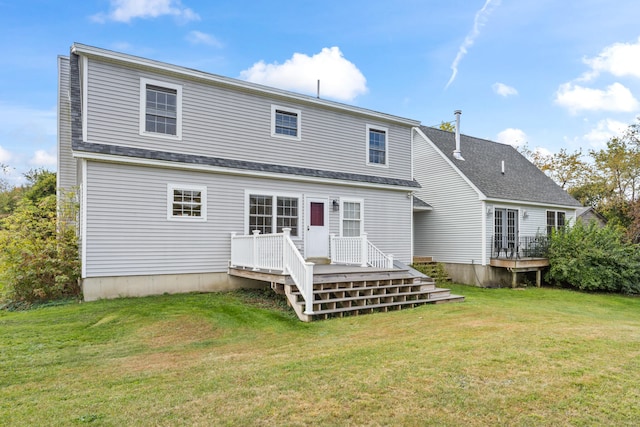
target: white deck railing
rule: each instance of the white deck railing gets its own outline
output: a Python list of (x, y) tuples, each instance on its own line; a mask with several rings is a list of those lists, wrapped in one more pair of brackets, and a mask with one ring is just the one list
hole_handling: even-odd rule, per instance
[(278, 271), (284, 274), (290, 275), (305, 300), (305, 314), (313, 314), (313, 263), (306, 262), (290, 238), (290, 229), (285, 228), (282, 233), (260, 235), (258, 230), (254, 230), (252, 235), (244, 236), (238, 236), (233, 232), (231, 236), (231, 267), (243, 267), (258, 270)]
[(331, 263), (336, 264), (359, 265), (363, 267), (371, 266), (377, 268), (393, 268), (393, 254), (386, 255), (368, 240), (366, 232), (357, 237), (339, 237), (334, 234), (330, 234), (330, 241)]

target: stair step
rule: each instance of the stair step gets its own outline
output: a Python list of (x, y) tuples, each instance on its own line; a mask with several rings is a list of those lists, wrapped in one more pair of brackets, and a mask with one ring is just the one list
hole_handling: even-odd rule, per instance
[(314, 274), (314, 284), (316, 284), (350, 282), (359, 282), (379, 280), (390, 280), (411, 279), (416, 277), (407, 270), (400, 270), (386, 271), (382, 271), (350, 273), (334, 273)]
[[(451, 295), (451, 296), (432, 298), (401, 301), (360, 306), (344, 307), (320, 310), (314, 311), (312, 316), (317, 316), (340, 313), (353, 312), (366, 310), (367, 311), (383, 308), (396, 307), (400, 307), (410, 305), (414, 306), (417, 305), (422, 305), (430, 303), (452, 302), (464, 300), (464, 297), (456, 295)], [(304, 303), (297, 302), (300, 306), (304, 305)]]
[[(335, 298), (321, 299), (314, 298), (313, 304), (323, 304), (339, 302), (354, 301), (368, 300), (386, 298), (395, 298), (405, 296), (428, 295), (428, 299), (435, 297), (445, 296), (450, 294), (448, 289), (437, 288), (435, 291), (419, 291), (401, 292), (386, 294), (376, 294), (366, 295), (348, 296)], [(291, 293), (296, 297), (298, 302), (303, 300), (302, 295), (298, 292)]]
[[(372, 284), (368, 286), (335, 287), (329, 288), (316, 289), (314, 285), (314, 294), (320, 294), (355, 291), (383, 290), (402, 287), (413, 288), (417, 288), (424, 291), (434, 290), (436, 287), (435, 283), (412, 283), (398, 284), (380, 285)], [(291, 285), (294, 292), (298, 292), (296, 285)]]

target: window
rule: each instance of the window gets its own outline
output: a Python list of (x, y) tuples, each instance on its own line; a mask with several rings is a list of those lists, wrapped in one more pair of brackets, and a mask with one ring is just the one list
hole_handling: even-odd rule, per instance
[(181, 104), (182, 86), (141, 78), (140, 83), (140, 134), (157, 136), (176, 139), (181, 139)]
[(255, 230), (259, 230), (261, 234), (281, 233), (284, 228), (291, 228), (290, 236), (299, 236), (299, 197), (294, 197), (265, 195), (249, 194), (249, 216), (248, 221), (250, 234)]
[(363, 231), (362, 205), (362, 201), (354, 201), (342, 200), (342, 219), (341, 224), (342, 228), (341, 235), (344, 237), (357, 237), (361, 235)]
[(373, 165), (388, 166), (388, 151), (387, 153), (388, 145), (388, 129), (379, 127), (372, 127), (367, 125), (366, 131), (367, 133), (367, 164)]
[(301, 140), (301, 112), (299, 110), (272, 105), (272, 123), (271, 136), (276, 137), (285, 138), (297, 140)]
[(198, 186), (188, 186), (168, 184), (168, 219), (173, 220), (192, 220), (206, 221), (206, 187)]
[(565, 220), (566, 216), (565, 212), (559, 211), (547, 211), (547, 234), (550, 235), (553, 230), (557, 230), (563, 228), (565, 225)]

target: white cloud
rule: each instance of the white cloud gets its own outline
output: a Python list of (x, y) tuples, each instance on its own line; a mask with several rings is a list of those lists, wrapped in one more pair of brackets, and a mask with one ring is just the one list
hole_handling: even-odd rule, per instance
[(525, 132), (520, 129), (514, 128), (508, 128), (498, 133), (497, 138), (497, 142), (510, 145), (515, 147), (519, 147), (524, 145), (528, 142), (528, 138)]
[(458, 66), (463, 57), (467, 54), (468, 50), (474, 43), (476, 39), (480, 34), (480, 29), (486, 24), (489, 15), (493, 8), (500, 5), (500, 0), (486, 0), (484, 5), (475, 15), (473, 28), (465, 38), (463, 42), (460, 46), (457, 54), (452, 64), (451, 63), (452, 74), (448, 82), (445, 87), (446, 90), (456, 78), (458, 71)]
[(52, 154), (44, 150), (37, 150), (34, 154), (34, 156), (30, 159), (29, 164), (37, 168), (38, 167), (56, 166), (57, 160), (56, 154)]
[(193, 44), (202, 44), (218, 48), (222, 48), (223, 44), (219, 40), (213, 36), (199, 31), (194, 30), (188, 33), (186, 40)]
[(149, 18), (155, 18), (166, 15), (172, 16), (182, 22), (198, 20), (201, 18), (191, 9), (183, 6), (180, 0), (110, 0), (111, 8), (110, 13), (98, 13), (90, 18), (97, 22), (103, 23), (107, 21), (112, 21), (128, 23), (133, 19), (138, 18), (148, 19)]
[(598, 149), (606, 147), (606, 143), (613, 137), (622, 135), (628, 127), (628, 124), (626, 123), (611, 119), (606, 119), (598, 122), (596, 127), (582, 137), (582, 139), (588, 143), (592, 147)]
[(240, 73), (240, 78), (252, 82), (276, 87), (287, 90), (291, 90), (314, 95), (317, 90), (317, 80), (320, 80), (320, 96), (346, 101), (351, 101), (356, 97), (367, 92), (366, 79), (357, 67), (345, 58), (338, 47), (330, 48), (323, 48), (321, 52), (310, 57), (304, 54), (296, 53), (283, 64), (267, 64), (263, 61), (257, 62), (250, 68)]
[(566, 83), (561, 85), (556, 93), (555, 103), (566, 108), (573, 114), (583, 110), (588, 111), (602, 111), (631, 112), (638, 109), (639, 104), (629, 89), (617, 82), (607, 87), (605, 90), (587, 88), (582, 86), (571, 83)]
[(591, 69), (578, 80), (583, 81), (588, 81), (592, 80), (603, 72), (609, 73), (617, 77), (621, 77), (630, 76), (640, 78), (640, 37), (636, 43), (615, 43), (603, 49), (598, 56), (591, 58), (585, 58), (584, 61)]
[(13, 158), (13, 154), (2, 146), (0, 146), (0, 164), (2, 164), (7, 165), (12, 158)]
[(501, 96), (506, 97), (519, 94), (518, 93), (518, 92), (515, 88), (502, 83), (496, 83), (492, 85), (492, 89), (493, 89), (495, 93)]

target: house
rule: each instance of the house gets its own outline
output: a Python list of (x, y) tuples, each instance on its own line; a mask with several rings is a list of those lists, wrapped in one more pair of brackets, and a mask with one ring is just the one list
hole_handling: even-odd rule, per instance
[[(85, 300), (179, 292), (224, 290), (255, 284), (255, 279), (271, 282), (273, 287), (286, 286), (304, 300), (306, 313), (317, 311), (320, 304), (314, 305), (313, 261), (323, 260), (365, 268), (392, 269), (412, 261), (413, 193), (421, 186), (412, 178), (412, 137), (418, 121), (272, 88), (165, 63), (76, 43), (71, 48), (70, 56), (59, 57), (59, 132), (58, 155), (59, 189), (77, 189), (80, 212), (78, 224), (82, 266), (82, 284)], [(324, 305), (335, 310), (345, 305), (343, 296)], [(395, 302), (395, 297), (377, 298), (378, 308)], [(392, 280), (388, 289), (401, 292)], [(412, 273), (411, 283), (423, 280)], [(364, 292), (353, 294), (365, 302)], [(405, 301), (416, 297), (404, 294)]]
[(594, 221), (599, 227), (603, 228), (607, 223), (606, 218), (592, 207), (589, 206), (578, 209), (577, 214), (577, 221), (581, 221), (587, 225)]
[(533, 271), (537, 272), (536, 281), (540, 283), (541, 271), (549, 262), (541, 256), (546, 236), (553, 229), (575, 221), (580, 204), (511, 146), (459, 134), (459, 115), (458, 111), (456, 132), (449, 132), (434, 128), (422, 126), (416, 129), (414, 139), (414, 175), (422, 187), (414, 191), (416, 196), (430, 205), (430, 209), (414, 210), (414, 256), (431, 256), (436, 261), (444, 264), (450, 277), (456, 282), (486, 286), (509, 284), (516, 285), (517, 273)]

